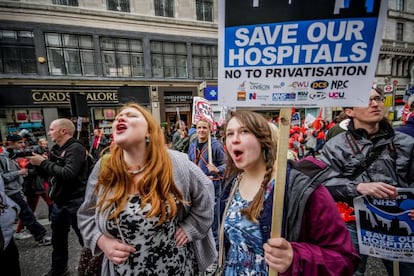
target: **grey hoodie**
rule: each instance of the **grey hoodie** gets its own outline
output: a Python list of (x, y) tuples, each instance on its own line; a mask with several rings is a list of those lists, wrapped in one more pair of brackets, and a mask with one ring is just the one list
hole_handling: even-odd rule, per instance
[(19, 173), (20, 168), (16, 161), (9, 158), (9, 154), (5, 148), (3, 148), (3, 152), (0, 155), (0, 175), (3, 180), (5, 188), (5, 193), (9, 196), (19, 193), (22, 193), (22, 185), (25, 179)]

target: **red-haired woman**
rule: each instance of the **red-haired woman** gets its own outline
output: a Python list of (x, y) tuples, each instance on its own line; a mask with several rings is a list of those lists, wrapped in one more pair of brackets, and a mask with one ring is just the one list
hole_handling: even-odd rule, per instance
[(78, 213), (78, 222), (86, 245), (91, 249), (93, 254), (105, 253), (101, 275), (195, 275), (198, 271), (203, 271), (216, 260), (217, 254), (210, 228), (213, 221), (213, 212), (214, 200), (211, 182), (198, 167), (188, 160), (187, 155), (168, 149), (164, 145), (164, 137), (159, 124), (146, 109), (136, 104), (128, 104), (121, 109), (113, 124), (114, 142), (110, 149), (110, 154), (102, 157), (93, 170), (89, 179), (85, 200)]

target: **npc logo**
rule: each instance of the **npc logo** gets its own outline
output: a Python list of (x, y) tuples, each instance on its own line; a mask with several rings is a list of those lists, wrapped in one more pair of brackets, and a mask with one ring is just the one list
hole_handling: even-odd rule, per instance
[(342, 81), (344, 80), (333, 80), (335, 81), (331, 81), (330, 89), (335, 90), (347, 89), (348, 87), (349, 80), (348, 82), (348, 80)]

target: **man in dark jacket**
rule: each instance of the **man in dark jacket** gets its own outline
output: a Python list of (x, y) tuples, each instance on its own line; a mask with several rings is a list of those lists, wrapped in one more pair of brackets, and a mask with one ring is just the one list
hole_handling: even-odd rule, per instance
[(409, 115), (404, 126), (403, 126), (396, 128), (396, 131), (399, 131), (407, 134), (411, 136), (412, 137), (414, 137), (414, 113), (413, 113)]
[(95, 161), (96, 161), (100, 158), (102, 150), (104, 150), (108, 145), (108, 140), (103, 132), (103, 130), (96, 129), (93, 131), (93, 135), (90, 140), (90, 151), (89, 151)]
[[(414, 139), (406, 134), (400, 132), (396, 132), (384, 117), (384, 98), (382, 89), (376, 88), (371, 90), (368, 107), (354, 107), (344, 108), (346, 114), (350, 119), (347, 131), (338, 134), (326, 143), (322, 151), (320, 159), (329, 165), (331, 172), (327, 179), (324, 183), (336, 201), (346, 203), (353, 207), (353, 199), (361, 195), (366, 195), (381, 199), (395, 199), (398, 187), (407, 188), (414, 188)], [(414, 264), (400, 262), (400, 275), (414, 275)], [(351, 234), (355, 247), (359, 250), (355, 221), (348, 221), (347, 227)], [(367, 256), (362, 255), (360, 266), (354, 275), (364, 275)], [(383, 260), (389, 274), (392, 275), (393, 267), (392, 262)], [(411, 210), (410, 216), (414, 219), (414, 211)]]
[(73, 123), (67, 119), (58, 119), (53, 121), (50, 125), (48, 133), (51, 139), (56, 145), (51, 149), (50, 158), (37, 154), (29, 158), (32, 164), (38, 166), (49, 175), (51, 188), (50, 192), (50, 196), (54, 203), (51, 216), (52, 240), (53, 249), (52, 256), (52, 268), (46, 275), (68, 275), (68, 237), (70, 225), (77, 235), (80, 243), (83, 247), (83, 241), (77, 223), (77, 212), (84, 199), (87, 178), (86, 151), (85, 147), (78, 141), (73, 138), (75, 127)]

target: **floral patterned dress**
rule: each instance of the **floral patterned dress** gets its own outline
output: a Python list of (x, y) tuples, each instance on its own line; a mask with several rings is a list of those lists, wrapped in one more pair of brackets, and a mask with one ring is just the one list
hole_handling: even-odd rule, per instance
[[(251, 221), (241, 214), (241, 210), (247, 207), (250, 202), (241, 197), (239, 190), (238, 189), (235, 193), (225, 217), (224, 226), (224, 231), (227, 239), (230, 243), (229, 249), (227, 253), (224, 270), (226, 276), (245, 275), (268, 275), (268, 267), (264, 258), (264, 251), (262, 246), (263, 242), (259, 224)], [(272, 181), (268, 187), (265, 195), (266, 199), (270, 194), (274, 181)]]
[(125, 208), (118, 216), (116, 221), (110, 219), (107, 223), (107, 228), (110, 234), (130, 245), (135, 246), (136, 252), (130, 255), (127, 261), (119, 265), (114, 265), (115, 273), (117, 275), (195, 275), (195, 257), (190, 243), (185, 246), (177, 246), (175, 240), (175, 235), (177, 224), (176, 220), (170, 221), (166, 220), (162, 225), (156, 225), (160, 217), (155, 217), (147, 218), (146, 215), (152, 206), (148, 203), (142, 210), (140, 206), (141, 200), (140, 196), (134, 195), (129, 198)]

